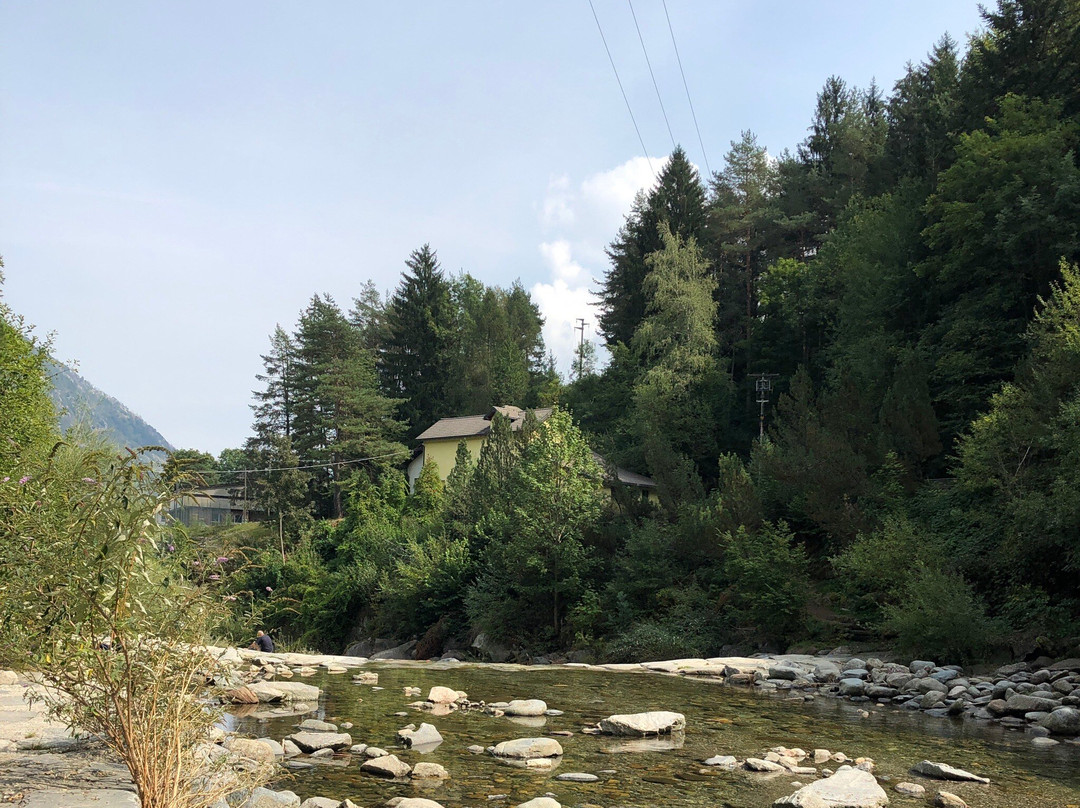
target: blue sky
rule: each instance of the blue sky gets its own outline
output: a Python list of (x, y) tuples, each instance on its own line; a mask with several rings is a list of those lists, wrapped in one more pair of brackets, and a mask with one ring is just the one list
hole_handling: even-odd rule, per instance
[[(603, 248), (614, 235), (636, 191), (653, 176), (630, 121), (587, 1), (534, 3), (44, 2), (6, 0), (0, 4), (0, 248), (6, 263), (6, 301), (42, 331), (56, 332), (56, 355), (145, 418), (176, 445), (216, 452), (241, 443), (249, 432), (251, 390), (275, 323), (290, 327), (312, 294), (327, 292), (347, 309), (365, 279), (392, 290), (411, 250), (429, 241), (449, 272), (468, 271), (489, 284), (524, 283), (547, 316), (547, 343), (566, 368), (577, 315), (594, 322), (589, 293), (604, 270)], [(980, 26), (976, 2), (701, 2), (667, 1), (710, 164), (717, 170), (731, 141), (748, 128), (775, 154), (805, 137), (817, 92), (830, 73), (863, 87), (874, 77), (885, 90), (946, 31), (960, 41)], [(593, 0), (654, 168), (672, 147), (626, 1)], [(633, 3), (675, 136), (696, 164), (705, 168), (660, 0)]]

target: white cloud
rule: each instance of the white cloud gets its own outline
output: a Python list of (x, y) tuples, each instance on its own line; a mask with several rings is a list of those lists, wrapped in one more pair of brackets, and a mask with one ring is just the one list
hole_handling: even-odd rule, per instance
[(607, 359), (597, 332), (599, 310), (593, 290), (597, 288), (607, 266), (606, 247), (615, 237), (638, 192), (651, 186), (655, 180), (654, 169), (659, 173), (668, 158), (635, 157), (612, 169), (590, 175), (575, 185), (568, 176), (560, 175), (550, 180), (539, 214), (543, 231), (549, 238), (538, 246), (549, 274), (549, 280), (535, 283), (530, 292), (545, 319), (544, 337), (547, 347), (555, 355), (559, 369), (565, 375), (569, 373), (578, 343), (578, 333), (574, 330), (579, 317), (587, 322), (586, 338), (597, 344), (600, 361)]

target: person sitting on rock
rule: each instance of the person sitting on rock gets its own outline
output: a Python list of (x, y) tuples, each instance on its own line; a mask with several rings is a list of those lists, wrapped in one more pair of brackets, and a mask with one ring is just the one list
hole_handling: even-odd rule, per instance
[(275, 649), (274, 643), (270, 636), (262, 630), (258, 630), (256, 639), (249, 645), (249, 649), (256, 649), (264, 653), (272, 653)]

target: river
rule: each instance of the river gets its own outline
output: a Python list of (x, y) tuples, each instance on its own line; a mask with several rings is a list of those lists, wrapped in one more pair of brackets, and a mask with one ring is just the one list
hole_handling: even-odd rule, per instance
[[(448, 806), (513, 805), (550, 792), (565, 806), (722, 806), (726, 808), (764, 808), (811, 777), (703, 771), (702, 760), (718, 754), (761, 758), (770, 747), (826, 748), (852, 757), (871, 757), (893, 805), (925, 806), (939, 788), (959, 795), (973, 808), (1080, 808), (1080, 745), (1063, 744), (1044, 750), (1033, 747), (1030, 736), (1002, 727), (820, 697), (810, 702), (793, 701), (686, 677), (553, 667), (512, 668), (497, 666), (370, 662), (364, 669), (380, 673), (378, 687), (354, 684), (348, 675), (321, 674), (304, 680), (325, 690), (317, 710), (303, 716), (263, 718), (237, 717), (232, 724), (243, 734), (282, 740), (302, 718), (313, 717), (336, 723), (351, 722), (352, 741), (384, 748), (411, 765), (422, 760), (442, 764), (452, 777), (437, 783), (384, 781), (360, 772), (358, 757), (343, 755), (278, 780), (273, 787), (291, 789), (302, 797), (325, 796), (372, 807), (394, 796), (423, 796)], [(406, 697), (404, 687), (420, 687), (424, 696), (434, 684), (468, 692), (470, 700), (491, 702), (538, 697), (565, 714), (544, 719), (520, 719), (470, 712), (436, 716), (407, 707), (417, 696)], [(611, 714), (669, 709), (686, 715), (686, 736), (674, 742), (639, 741), (581, 734), (581, 728)], [(560, 764), (551, 771), (527, 771), (466, 750), (469, 745), (489, 746), (513, 738), (542, 736), (560, 730), (574, 733), (558, 739), (565, 751)], [(946, 763), (990, 778), (991, 785), (934, 782), (908, 773), (911, 766), (924, 759)], [(424, 756), (396, 744), (397, 729), (424, 721), (435, 725), (446, 740)], [(906, 797), (892, 791), (893, 784), (906, 780), (926, 786), (927, 799)], [(557, 773), (584, 772), (599, 775), (599, 782), (581, 784), (554, 780)]]

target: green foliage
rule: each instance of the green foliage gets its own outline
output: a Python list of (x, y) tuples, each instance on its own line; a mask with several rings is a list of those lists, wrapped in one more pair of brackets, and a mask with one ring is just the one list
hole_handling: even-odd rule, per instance
[(1000, 643), (999, 627), (987, 617), (984, 605), (967, 582), (958, 573), (920, 564), (913, 572), (897, 603), (886, 607), (884, 629), (896, 635), (896, 647), (899, 652), (910, 655), (920, 654), (935, 659), (957, 660), (961, 663), (984, 658)]
[(781, 645), (800, 636), (805, 627), (808, 586), (806, 554), (784, 523), (773, 524), (765, 522), (753, 533), (741, 525), (736, 531), (723, 534), (720, 538), (722, 553), (721, 574), (728, 585), (725, 616), (737, 636)]
[(72, 727), (99, 737), (128, 765), (142, 804), (151, 808), (206, 808), (251, 778), (222, 779), (220, 770), (198, 755), (220, 716), (202, 702), (206, 678), (219, 669), (216, 661), (204, 648), (220, 618), (219, 572), (206, 576), (197, 586), (188, 572), (209, 568), (211, 561), (193, 558), (193, 548), (169, 544), (161, 518), (172, 492), (137, 453), (117, 457), (107, 450), (60, 443), (45, 459), (26, 459), (15, 470), (20, 480), (5, 479), (0, 486), (0, 623), (5, 627), (3, 662), (41, 677), (46, 687), (40, 695), (50, 713)]
[[(16, 463), (23, 457), (47, 451), (49, 441), (57, 436), (57, 415), (48, 396), (49, 382), (46, 373), (49, 343), (38, 341), (33, 335), (32, 330), (21, 317), (10, 310), (0, 297), (0, 436), (0, 472), (13, 474)], [(3, 276), (0, 272), (0, 288), (3, 283)]]
[[(547, 641), (557, 640), (563, 630), (566, 613), (586, 591), (585, 580), (594, 559), (586, 540), (605, 503), (601, 473), (584, 438), (567, 413), (557, 409), (543, 424), (527, 433), (518, 458), (503, 485), (504, 491), (484, 518), (488, 537), (479, 578), (467, 601), (473, 622), (494, 637), (502, 639), (534, 636)], [(482, 453), (476, 476), (484, 474), (485, 458)], [(495, 442), (494, 434), (484, 451)]]

